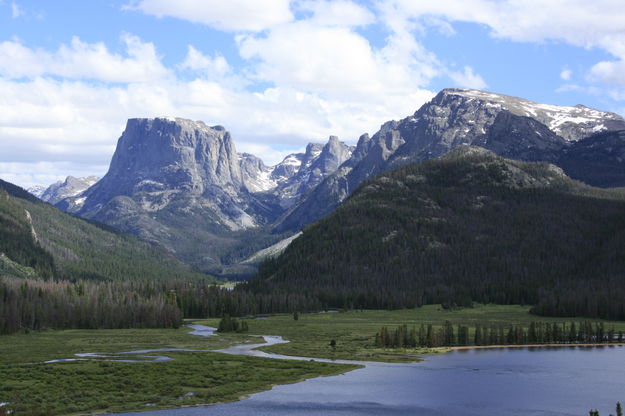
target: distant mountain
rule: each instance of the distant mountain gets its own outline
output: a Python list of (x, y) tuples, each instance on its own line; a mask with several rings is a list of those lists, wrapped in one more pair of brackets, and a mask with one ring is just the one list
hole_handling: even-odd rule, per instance
[(38, 195), (34, 194), (44, 201), (54, 205), (64, 199), (78, 196), (91, 186), (95, 184), (100, 178), (93, 176), (78, 178), (69, 175), (64, 181), (59, 181), (51, 185)]
[(204, 279), (213, 280), (209, 276), (195, 272), (163, 249), (129, 235), (120, 233), (101, 225), (95, 225), (67, 214), (50, 205), (39, 200), (21, 188), (0, 179), (0, 275), (17, 277), (104, 280), (172, 280), (176, 279), (193, 280)]
[[(295, 206), (276, 224), (275, 230), (280, 232), (300, 230), (305, 225), (327, 216), (349, 196), (364, 180), (387, 170), (410, 163), (436, 158), (459, 146), (473, 145), (483, 147), (503, 156), (519, 160), (535, 161), (540, 160), (554, 163), (576, 169), (578, 179), (599, 184), (591, 179), (593, 169), (590, 165), (577, 166), (571, 160), (586, 164), (584, 159), (577, 156), (582, 150), (567, 152), (568, 148), (581, 149), (586, 138), (596, 133), (625, 130), (625, 119), (615, 114), (591, 109), (580, 105), (573, 107), (563, 107), (541, 104), (514, 97), (474, 90), (446, 89), (441, 92), (412, 115), (399, 121), (388, 121), (374, 136), (362, 135), (352, 155), (334, 174), (329, 176), (312, 192)], [(622, 168), (620, 173), (608, 183), (618, 183), (625, 178), (625, 161), (614, 158), (610, 165)], [(594, 165), (603, 163), (605, 152), (595, 149)]]
[(314, 294), (328, 307), (373, 308), (399, 308), (431, 303), (469, 305), (472, 301), (505, 304), (535, 304), (539, 312), (550, 315), (586, 316), (623, 319), (625, 315), (621, 300), (625, 294), (625, 282), (622, 278), (625, 267), (625, 191), (594, 188), (568, 178), (560, 168), (544, 162), (523, 162), (506, 159), (480, 147), (461, 146), (440, 158), (391, 170), (365, 182), (334, 214), (310, 226), (277, 258), (261, 265), (258, 276), (247, 285), (256, 292), (303, 293)]
[(26, 189), (29, 193), (39, 198), (40, 198), (43, 193), (48, 189), (48, 187), (43, 185), (35, 185)]

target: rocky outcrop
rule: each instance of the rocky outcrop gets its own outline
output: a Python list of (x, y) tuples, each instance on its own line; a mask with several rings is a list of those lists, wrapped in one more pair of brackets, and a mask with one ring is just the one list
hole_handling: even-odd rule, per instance
[[(335, 172), (339, 166), (350, 158), (354, 148), (343, 143), (335, 136), (330, 136), (329, 141), (324, 145), (316, 144), (312, 143), (308, 145), (304, 154), (291, 155), (281, 162), (298, 160), (300, 163), (296, 171), (289, 177), (285, 180), (281, 181), (272, 193), (280, 205), (285, 209), (290, 207), (317, 186), (327, 177)], [(280, 168), (279, 164), (276, 168)]]

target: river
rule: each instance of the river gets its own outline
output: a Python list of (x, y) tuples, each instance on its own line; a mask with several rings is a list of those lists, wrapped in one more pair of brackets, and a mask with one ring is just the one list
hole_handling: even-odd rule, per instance
[[(613, 412), (616, 401), (625, 399), (625, 347), (561, 347), (557, 348), (507, 348), (457, 351), (427, 358), (424, 362), (412, 364), (367, 363), (365, 367), (339, 376), (314, 378), (297, 384), (277, 386), (271, 390), (254, 394), (242, 401), (202, 407), (118, 414), (125, 416), (235, 416), (241, 415), (338, 416), (373, 415), (468, 416), (540, 416), (587, 415), (590, 408), (597, 408), (603, 416)], [(253, 346), (242, 346), (228, 349), (223, 352), (280, 358), (280, 356), (253, 351)], [(285, 342), (278, 337), (264, 337), (271, 343)]]

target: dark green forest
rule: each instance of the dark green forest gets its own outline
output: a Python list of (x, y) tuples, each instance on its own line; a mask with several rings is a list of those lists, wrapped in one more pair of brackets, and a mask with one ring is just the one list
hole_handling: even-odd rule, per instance
[(141, 240), (131, 235), (115, 232), (112, 228), (71, 216), (46, 203), (40, 201), (22, 189), (4, 181), (0, 181), (0, 253), (4, 254), (4, 261), (0, 258), (0, 271), (7, 275), (13, 275), (15, 263), (35, 269), (29, 277), (52, 278), (67, 280), (122, 281), (145, 280), (205, 280), (211, 277), (195, 271), (158, 246)]
[(325, 308), (411, 308), (426, 304), (469, 306), (472, 302), (506, 304), (531, 304), (533, 313), (548, 316), (580, 316), (610, 319), (625, 319), (625, 208), (622, 191), (593, 188), (569, 179), (560, 169), (545, 163), (526, 163), (504, 159), (480, 148), (459, 148), (442, 158), (408, 166), (386, 173), (365, 183), (331, 216), (305, 229), (303, 235), (292, 243), (282, 255), (261, 265), (258, 276), (243, 288), (258, 293), (282, 292), (315, 294)]
[(466, 325), (459, 325), (455, 327), (447, 320), (441, 328), (434, 328), (431, 324), (410, 327), (403, 325), (393, 328), (383, 327), (375, 334), (375, 342), (376, 346), (388, 348), (398, 348), (472, 346), (506, 345), (579, 344), (623, 343), (624, 335), (622, 331), (616, 332), (613, 327), (607, 330), (603, 322), (594, 322), (587, 321), (564, 323), (532, 321), (527, 327), (519, 325), (477, 325), (471, 328)]

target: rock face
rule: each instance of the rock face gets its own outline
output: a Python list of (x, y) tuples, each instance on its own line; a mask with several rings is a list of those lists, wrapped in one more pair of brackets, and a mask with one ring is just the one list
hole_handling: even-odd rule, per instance
[(246, 191), (234, 144), (228, 132), (221, 126), (210, 127), (201, 122), (175, 118), (157, 118), (153, 119), (130, 119), (119, 141), (108, 172), (97, 185), (81, 196), (86, 198), (78, 213), (84, 216), (97, 218), (100, 210), (113, 199), (122, 196), (133, 197), (143, 210), (150, 212), (164, 209), (177, 194), (196, 197), (213, 197), (217, 202), (214, 207), (218, 216), (224, 221), (224, 225), (232, 229), (242, 228), (256, 224), (253, 216), (241, 211), (234, 215), (232, 202), (242, 202)]
[(38, 195), (35, 192), (34, 194), (44, 201), (54, 205), (64, 199), (77, 196), (96, 183), (100, 178), (93, 176), (78, 178), (69, 175), (64, 181), (59, 181), (46, 188)]
[(296, 154), (287, 156), (281, 164), (276, 166), (275, 172), (282, 170), (284, 166), (294, 166), (294, 161), (300, 161), (299, 165), (294, 173), (290, 177), (282, 176), (284, 178), (272, 192), (272, 194), (283, 208), (289, 208), (313, 189), (327, 177), (335, 172), (339, 166), (350, 158), (354, 148), (342, 142), (335, 136), (330, 136), (328, 143), (324, 145), (312, 143), (308, 145), (304, 154)]
[[(616, 114), (591, 109), (583, 106), (563, 107), (541, 104), (514, 97), (474, 90), (446, 89), (441, 92), (412, 115), (399, 121), (391, 121), (384, 124), (374, 136), (362, 135), (352, 156), (335, 173), (326, 179), (277, 223), (275, 227), (276, 231), (300, 230), (303, 226), (328, 215), (365, 180), (384, 171), (410, 163), (436, 158), (459, 146), (473, 145), (483, 147), (508, 158), (530, 161), (547, 161), (558, 164), (572, 159), (577, 153), (573, 150), (565, 156), (567, 149), (578, 149), (588, 136), (598, 132), (625, 130), (625, 120)], [(588, 178), (581, 171), (577, 178), (583, 181)], [(566, 162), (568, 166), (574, 166), (574, 162)]]
[(275, 207), (256, 197), (248, 189), (253, 168), (264, 169), (262, 162), (249, 155), (238, 156), (231, 135), (221, 126), (210, 127), (203, 123), (177, 118), (155, 118), (151, 119), (130, 119), (119, 141), (108, 172), (99, 182), (81, 194), (61, 201), (57, 206), (84, 217), (100, 221), (164, 246), (176, 255), (206, 271), (219, 272), (223, 255), (241, 243), (241, 239), (232, 237), (236, 233), (272, 222), (281, 214)]

